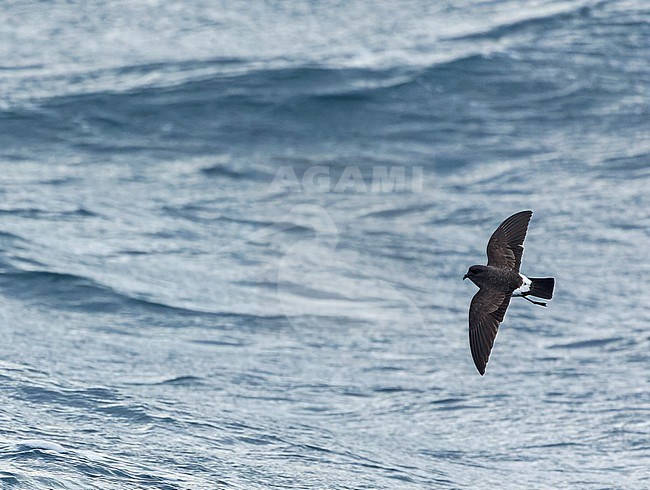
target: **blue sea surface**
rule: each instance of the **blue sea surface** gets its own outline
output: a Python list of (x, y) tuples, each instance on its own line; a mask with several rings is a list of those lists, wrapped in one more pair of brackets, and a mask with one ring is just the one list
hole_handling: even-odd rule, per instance
[[(529, 489), (533, 488), (650, 489), (650, 302), (645, 284), (650, 273), (650, 6), (642, 0), (488, 0), (303, 2), (175, 0), (6, 2), (0, 11), (0, 487), (23, 489)], [(476, 287), (460, 280), (470, 264), (485, 263), (485, 245), (494, 228), (511, 213), (534, 209), (521, 272), (532, 277), (556, 277), (555, 299), (545, 309), (514, 299), (501, 326), (484, 378), (477, 373), (469, 351), (467, 309)]]

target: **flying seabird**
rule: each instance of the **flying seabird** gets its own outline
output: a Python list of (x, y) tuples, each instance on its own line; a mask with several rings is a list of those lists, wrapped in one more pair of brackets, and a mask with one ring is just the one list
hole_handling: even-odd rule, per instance
[(462, 279), (469, 278), (479, 289), (472, 299), (469, 310), (469, 338), (471, 351), (474, 362), (480, 374), (484, 374), (499, 326), (503, 319), (512, 296), (519, 296), (534, 304), (546, 307), (546, 303), (532, 300), (526, 296), (532, 296), (548, 300), (552, 299), (555, 282), (554, 278), (529, 278), (519, 272), (524, 249), (523, 244), (533, 211), (521, 211), (504, 220), (492, 235), (487, 246), (488, 265), (472, 265)]

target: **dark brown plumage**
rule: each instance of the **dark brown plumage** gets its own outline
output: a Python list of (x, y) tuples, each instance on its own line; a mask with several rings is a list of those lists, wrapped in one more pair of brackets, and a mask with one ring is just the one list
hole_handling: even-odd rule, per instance
[(529, 222), (532, 216), (532, 211), (523, 211), (513, 215), (508, 218), (495, 230), (490, 239), (487, 246), (488, 266), (510, 269), (518, 273), (520, 269), (521, 260), (524, 248), (523, 243), (525, 239)]
[(469, 311), (469, 339), (473, 360), (479, 372), (483, 375), (501, 322), (502, 322), (512, 296), (522, 296), (529, 301), (543, 306), (547, 304), (530, 300), (526, 296), (535, 296), (551, 300), (554, 287), (554, 278), (530, 279), (519, 273), (524, 248), (523, 244), (533, 211), (521, 211), (504, 220), (492, 235), (487, 246), (488, 265), (472, 265), (463, 279), (468, 278), (478, 286), (479, 290), (472, 299)]

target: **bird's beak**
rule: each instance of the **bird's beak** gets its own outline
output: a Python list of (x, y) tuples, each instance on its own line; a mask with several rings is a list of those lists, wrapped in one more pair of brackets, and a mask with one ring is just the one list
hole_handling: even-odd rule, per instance
[(466, 273), (463, 277), (463, 281), (464, 280), (468, 278), (468, 276)]

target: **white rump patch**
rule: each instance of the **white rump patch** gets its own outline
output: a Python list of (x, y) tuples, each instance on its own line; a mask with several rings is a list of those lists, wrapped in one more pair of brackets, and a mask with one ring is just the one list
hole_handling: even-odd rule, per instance
[(519, 274), (523, 281), (523, 284), (512, 293), (513, 296), (521, 296), (525, 293), (529, 292), (532, 281), (528, 278), (522, 274)]

